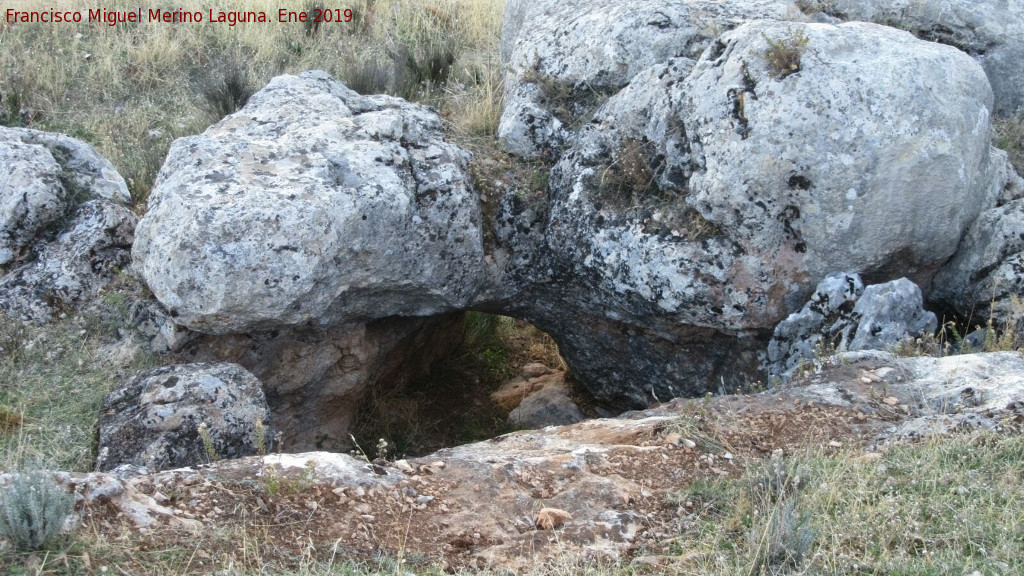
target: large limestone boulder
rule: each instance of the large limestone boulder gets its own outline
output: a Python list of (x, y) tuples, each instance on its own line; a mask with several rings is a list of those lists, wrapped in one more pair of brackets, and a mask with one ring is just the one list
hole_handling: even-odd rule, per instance
[(258, 453), (269, 448), (274, 436), (261, 383), (251, 374), (234, 363), (176, 365), (161, 367), (137, 375), (105, 398), (100, 422), (98, 470), (111, 470), (122, 464), (143, 466), (152, 471), (208, 463), (211, 459), (208, 448), (220, 457), (235, 458)]
[(806, 0), (800, 4), (809, 12), (819, 11), (842, 20), (868, 21), (908, 30), (922, 39), (944, 43), (958, 48), (975, 57), (984, 68), (995, 94), (994, 112), (998, 114), (1010, 114), (1024, 106), (1024, 4), (1018, 0)]
[(323, 326), (395, 316), (430, 316), (465, 307), (484, 278), (480, 207), (465, 170), (469, 155), (444, 140), (440, 118), (430, 109), (387, 96), (361, 96), (321, 72), (306, 72), (299, 76), (279, 76), (251, 98), (246, 107), (196, 136), (175, 141), (150, 196), (149, 210), (140, 223), (133, 251), (134, 263), (158, 298), (181, 325), (205, 333), (231, 333), (311, 323)]
[(0, 310), (19, 319), (44, 322), (57, 312), (78, 307), (95, 297), (117, 272), (128, 265), (130, 247), (137, 218), (131, 210), (131, 199), (125, 182), (110, 163), (84, 142), (62, 135), (22, 129), (0, 127)]
[(498, 134), (507, 151), (525, 158), (555, 158), (576, 129), (602, 101), (622, 88), (641, 70), (675, 56), (696, 60), (712, 40), (723, 32), (751, 19), (782, 19), (803, 17), (793, 2), (782, 0), (757, 0), (725, 3), (713, 0), (643, 0), (625, 3), (614, 0), (510, 0), (506, 2), (500, 50), (502, 62), (506, 69), (506, 96)]
[[(966, 54), (947, 46), (922, 41), (905, 32), (872, 24), (802, 24), (761, 21), (746, 24), (722, 36), (694, 66), (679, 58), (643, 71), (599, 111), (551, 173), (552, 194), (545, 233), (547, 257), (530, 262), (538, 280), (523, 313), (554, 336), (577, 376), (601, 398), (638, 403), (706, 390), (715, 381), (729, 389), (756, 375), (751, 351), (765, 346), (773, 326), (803, 305), (815, 285), (834, 269), (861, 273), (869, 283), (905, 277), (923, 286), (956, 249), (962, 233), (1002, 191), (1003, 157), (992, 153), (989, 119), (992, 97), (982, 68)], [(802, 52), (798, 68), (779, 71), (767, 55), (772, 41)]]

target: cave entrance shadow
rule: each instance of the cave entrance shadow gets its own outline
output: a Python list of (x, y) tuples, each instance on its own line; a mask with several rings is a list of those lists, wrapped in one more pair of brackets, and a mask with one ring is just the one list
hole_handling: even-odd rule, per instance
[[(371, 459), (421, 456), (443, 448), (491, 438), (515, 430), (508, 422), (508, 413), (489, 397), (505, 383), (516, 377), (527, 364), (542, 364), (553, 370), (569, 370), (555, 342), (548, 334), (524, 320), (488, 313), (471, 311), (465, 313), (460, 341), (449, 355), (433, 362), (427, 374), (406, 383), (384, 384), (372, 387), (367, 392), (351, 431), (358, 446), (356, 452)], [(573, 385), (573, 399), (585, 406), (588, 401), (570, 377), (568, 381)]]

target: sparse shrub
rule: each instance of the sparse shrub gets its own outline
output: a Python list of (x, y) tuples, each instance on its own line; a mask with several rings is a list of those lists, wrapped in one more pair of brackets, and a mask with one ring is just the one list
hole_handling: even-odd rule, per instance
[(0, 535), (13, 543), (17, 548), (27, 550), (37, 550), (45, 547), (54, 542), (68, 516), (73, 510), (74, 498), (66, 489), (58, 484), (46, 473), (39, 471), (32, 471), (16, 475), (9, 488), (0, 498)]
[(762, 530), (752, 530), (748, 535), (748, 541), (751, 551), (753, 573), (777, 574), (799, 566), (807, 556), (814, 542), (816, 536), (810, 525), (809, 520), (798, 508), (798, 499), (790, 498), (779, 502), (767, 509), (767, 518)]
[(17, 431), (21, 426), (23, 422), (23, 417), (20, 411), (14, 409), (3, 404), (0, 404), (0, 436), (11, 434)]
[(808, 471), (797, 461), (783, 458), (774, 454), (769, 460), (748, 474), (748, 478), (751, 491), (760, 502), (767, 503), (777, 503), (795, 494), (807, 485)]
[(211, 122), (216, 122), (242, 108), (255, 91), (252, 80), (249, 74), (249, 69), (234, 59), (226, 59), (220, 63), (201, 85), (200, 90), (202, 98), (199, 104), (201, 108), (208, 116)]
[(691, 404), (667, 427), (667, 431), (678, 433), (684, 438), (693, 442), (699, 450), (706, 453), (719, 454), (728, 450), (724, 440), (722, 432), (716, 423), (711, 420), (711, 414), (706, 408)]
[(625, 138), (613, 155), (613, 160), (610, 164), (599, 167), (597, 185), (598, 199), (622, 210), (638, 205), (658, 189), (655, 180), (655, 172), (660, 166), (651, 167), (651, 163), (657, 155), (653, 143), (632, 138)]
[(996, 326), (993, 315), (996, 302), (990, 302), (990, 315), (985, 328), (985, 336), (983, 347), (985, 352), (1012, 351), (1019, 349), (1022, 345), (1021, 329), (1024, 324), (1024, 298), (1014, 295), (1009, 298), (1007, 314), (1003, 321), (1001, 326)]
[(197, 427), (197, 432), (200, 438), (209, 461), (212, 463), (219, 461), (220, 457), (216, 450), (212, 437), (207, 424), (204, 422)]
[(395, 78), (394, 62), (390, 60), (380, 60), (370, 58), (366, 59), (352, 59), (346, 65), (340, 79), (348, 87), (363, 95), (367, 95), (391, 93)]
[(1006, 151), (1012, 164), (1018, 173), (1024, 176), (1024, 110), (1015, 115), (993, 119), (993, 125), (995, 132), (995, 145)]
[(801, 59), (810, 40), (802, 30), (790, 31), (783, 38), (770, 38), (764, 34), (764, 38), (768, 46), (762, 55), (767, 63), (773, 75), (780, 80), (800, 70)]

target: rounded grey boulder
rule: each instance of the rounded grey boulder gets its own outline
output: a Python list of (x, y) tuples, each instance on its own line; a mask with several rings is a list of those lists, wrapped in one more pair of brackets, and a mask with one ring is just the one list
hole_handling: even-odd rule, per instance
[[(209, 463), (210, 457), (199, 427), (205, 426), (212, 449), (218, 457), (233, 458), (256, 454), (265, 449), (273, 439), (268, 408), (260, 382), (250, 373), (238, 365), (227, 363), (208, 364), (200, 363), (161, 367), (138, 374), (104, 399), (100, 423), (98, 470), (107, 471), (123, 464), (143, 466), (152, 471)], [(266, 446), (258, 446), (261, 435)]]
[(127, 267), (137, 216), (131, 211), (131, 199), (125, 182), (110, 162), (103, 158), (88, 144), (65, 135), (26, 129), (0, 127), (0, 311), (23, 320), (46, 322), (58, 311), (79, 307), (94, 298), (118, 271)]
[(480, 205), (465, 170), (470, 155), (444, 140), (440, 118), (430, 109), (387, 96), (361, 96), (320, 71), (276, 78), (250, 99), (246, 107), (198, 135), (174, 142), (152, 192), (148, 212), (139, 224), (133, 256), (138, 271), (178, 323), (204, 333), (233, 333), (309, 323), (324, 326), (395, 316), (431, 316), (465, 307), (484, 277)]

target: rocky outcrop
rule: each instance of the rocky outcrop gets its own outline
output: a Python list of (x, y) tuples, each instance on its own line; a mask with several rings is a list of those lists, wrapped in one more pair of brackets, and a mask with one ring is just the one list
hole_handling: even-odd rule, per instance
[(429, 318), (392, 318), (361, 324), (347, 324), (324, 329), (298, 327), (267, 332), (227, 335), (199, 335), (189, 342), (179, 354), (194, 362), (234, 362), (253, 373), (263, 385), (271, 411), (274, 426), (281, 434), (280, 449), (290, 451), (321, 449), (342, 451), (351, 449), (350, 428), (362, 408), (367, 391), (377, 386), (398, 386), (426, 373), (433, 362), (449, 354), (460, 343), (464, 324), (461, 313)]
[[(752, 22), (723, 35), (695, 66), (680, 58), (646, 69), (600, 109), (553, 171), (542, 251), (521, 272), (533, 291), (523, 300), (523, 315), (554, 336), (577, 377), (600, 399), (636, 405), (720, 387), (730, 390), (757, 379), (756, 354), (765, 347), (776, 324), (801, 307), (816, 284), (836, 269), (856, 272), (872, 283), (905, 276), (922, 286), (956, 250), (961, 234), (1001, 192), (1004, 158), (991, 150), (988, 118), (991, 96), (981, 67), (962, 52), (889, 28), (861, 22), (841, 25)], [(778, 70), (769, 55), (770, 41), (800, 52), (798, 70)]]
[(176, 365), (157, 368), (137, 375), (104, 399), (100, 422), (97, 470), (110, 470), (124, 464), (143, 466), (152, 471), (206, 463), (218, 457), (237, 458), (268, 450), (273, 442), (274, 434), (261, 384), (253, 375), (237, 365), (222, 363)]
[[(833, 452), (832, 458), (882, 459), (875, 446), (940, 433), (944, 421), (1019, 426), (1024, 396), (1024, 358), (1018, 353), (979, 354), (942, 358), (897, 358), (882, 352), (850, 353), (820, 372), (760, 394), (674, 401), (652, 410), (539, 431), (518, 432), (408, 460), (370, 463), (345, 455), (320, 452), (252, 457), (205, 467), (139, 475), (90, 474), (56, 475), (92, 506), (79, 507), (85, 521), (103, 531), (114, 514), (150, 531), (151, 538), (174, 534), (183, 526), (212, 531), (242, 516), (260, 523), (265, 541), (295, 544), (294, 524), (280, 519), (299, 517), (303, 544), (328, 551), (342, 538), (347, 555), (415, 554), (432, 559), (443, 557), (452, 569), (468, 567), (522, 571), (552, 558), (630, 558), (640, 546), (647, 554), (681, 562), (676, 536), (704, 514), (679, 495), (694, 483), (724, 478), (739, 479), (774, 453), (803, 454), (808, 450)], [(1, 487), (9, 478), (0, 474)]]
[(1024, 331), (1024, 302), (1021, 297), (1024, 293), (1024, 198), (984, 212), (971, 227), (954, 257), (935, 277), (930, 294), (931, 300), (956, 310), (967, 320), (970, 326), (985, 325), (991, 319), (995, 329)]
[(239, 333), (308, 324), (322, 327), (399, 316), (430, 316), (467, 307), (484, 278), (480, 207), (465, 170), (469, 154), (443, 140), (440, 117), (427, 108), (386, 96), (361, 96), (321, 72), (306, 72), (299, 76), (279, 76), (251, 98), (245, 108), (194, 137), (175, 141), (149, 198), (149, 210), (138, 226), (133, 262), (154, 293), (180, 325), (205, 333)]
[(489, 396), (499, 408), (509, 411), (508, 423), (515, 428), (528, 429), (577, 423), (584, 420), (584, 416), (571, 397), (571, 388), (566, 379), (568, 373), (564, 370), (555, 370), (538, 363), (532, 363), (524, 366), (519, 376), (507, 382)]
[(865, 287), (858, 274), (835, 274), (827, 277), (819, 284), (809, 302), (801, 309), (776, 326), (767, 354), (767, 370), (769, 374), (789, 378), (801, 366), (837, 352), (865, 350), (892, 350), (907, 336), (915, 337), (934, 332), (937, 327), (937, 318), (933, 313), (923, 310), (923, 298), (919, 287), (904, 278), (886, 283)]
[(124, 181), (111, 164), (83, 142), (66, 136), (25, 129), (0, 128), (0, 311), (23, 320), (45, 322), (57, 313), (77, 308), (95, 297), (112, 278), (129, 264), (129, 251), (137, 218), (131, 210), (131, 199)]
[(800, 3), (807, 12), (821, 12), (845, 21), (869, 21), (907, 30), (923, 39), (951, 45), (975, 57), (984, 68), (995, 95), (994, 112), (998, 114), (1010, 114), (1024, 106), (1024, 8), (1017, 1), (989, 0), (808, 0)]
[(625, 4), (611, 0), (537, 1), (512, 0), (506, 2), (500, 50), (503, 65), (507, 68), (505, 101), (497, 136), (509, 152), (524, 158), (556, 158), (575, 131), (603, 101), (623, 87), (641, 70), (674, 57), (696, 60), (717, 35), (745, 21), (756, 19), (783, 19), (803, 16), (792, 1), (766, 0), (726, 3), (709, 0), (688, 0), (677, 2), (646, 0)]

